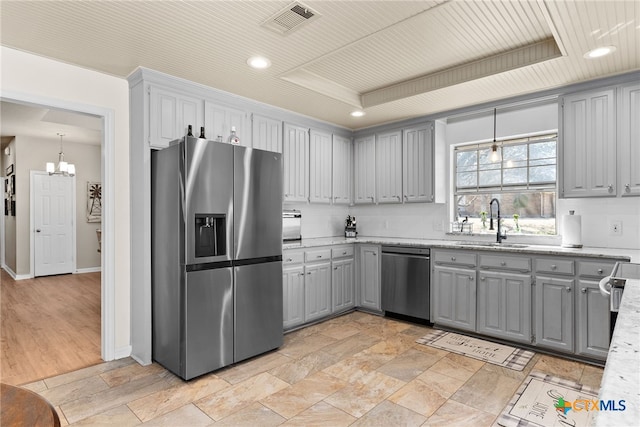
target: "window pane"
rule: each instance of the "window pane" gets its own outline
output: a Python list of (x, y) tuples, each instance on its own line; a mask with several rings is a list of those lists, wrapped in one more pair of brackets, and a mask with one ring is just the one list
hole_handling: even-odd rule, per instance
[(548, 142), (534, 143), (529, 144), (530, 158), (532, 159), (551, 158), (556, 159), (556, 141), (546, 141)]
[(463, 188), (474, 187), (477, 185), (476, 173), (475, 171), (471, 173), (466, 172), (460, 173), (457, 174), (457, 184), (459, 188)]
[(483, 187), (484, 186), (500, 186), (500, 181), (501, 175), (500, 170), (489, 170), (485, 171), (479, 171), (479, 186)]
[(474, 170), (477, 166), (477, 150), (467, 151), (457, 152), (456, 157), (456, 166), (458, 171), (467, 171)]
[(518, 184), (527, 184), (527, 168), (514, 168), (512, 169), (505, 169), (503, 175), (503, 182), (505, 185)]
[(520, 160), (525, 160), (526, 162), (527, 156), (527, 145), (515, 145), (513, 146), (506, 146), (502, 148), (503, 156), (503, 161), (507, 161), (509, 160), (513, 161)]
[(530, 167), (530, 183), (555, 182), (556, 180), (556, 165), (552, 165), (548, 166)]

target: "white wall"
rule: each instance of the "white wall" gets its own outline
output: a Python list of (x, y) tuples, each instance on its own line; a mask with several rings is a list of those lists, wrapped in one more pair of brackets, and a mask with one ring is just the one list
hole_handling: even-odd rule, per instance
[(346, 217), (349, 213), (349, 207), (345, 205), (330, 205), (297, 203), (290, 203), (288, 202), (284, 204), (284, 209), (293, 209), (301, 211), (302, 216), (301, 225), (301, 234), (303, 238), (329, 237), (332, 236), (343, 236)]
[(7, 91), (12, 94), (24, 94), (26, 98), (36, 98), (58, 100), (75, 104), (80, 104), (114, 111), (115, 167), (115, 196), (114, 203), (115, 215), (114, 219), (115, 225), (114, 241), (115, 249), (115, 269), (114, 273), (115, 291), (115, 323), (113, 332), (115, 336), (115, 352), (118, 357), (126, 356), (130, 343), (130, 249), (129, 200), (129, 99), (128, 84), (126, 80), (19, 51), (2, 46), (0, 50), (0, 90), (3, 97)]

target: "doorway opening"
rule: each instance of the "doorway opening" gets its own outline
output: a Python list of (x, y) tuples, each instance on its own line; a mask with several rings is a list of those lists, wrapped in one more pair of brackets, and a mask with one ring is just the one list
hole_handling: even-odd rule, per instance
[[(2, 282), (4, 288), (13, 282), (26, 289), (29, 284), (39, 291), (44, 290), (47, 282), (58, 283), (58, 292), (48, 296), (41, 296), (42, 302), (50, 306), (55, 305), (50, 298), (55, 298), (59, 303), (61, 294), (71, 295), (73, 291), (81, 291), (75, 299), (81, 306), (75, 313), (92, 312), (96, 319), (93, 327), (94, 331), (93, 358), (89, 362), (85, 361), (87, 365), (115, 359), (115, 346), (114, 327), (115, 320), (114, 235), (113, 193), (114, 181), (114, 111), (110, 109), (60, 100), (22, 94), (0, 97), (1, 104), (26, 108), (30, 108), (34, 111), (48, 110), (60, 120), (52, 122), (59, 129), (68, 126), (82, 127), (82, 124), (71, 124), (65, 121), (72, 117), (97, 120), (100, 126), (97, 149), (98, 155), (95, 163), (85, 167), (97, 169), (99, 178), (90, 180), (100, 182), (102, 193), (101, 203), (103, 208), (101, 223), (88, 225), (91, 236), (91, 248), (85, 252), (93, 251), (101, 262), (96, 265), (78, 263), (80, 256), (74, 257), (75, 264), (73, 275), (55, 275), (35, 278), (33, 236), (35, 232), (31, 219), (27, 219), (30, 247), (26, 252), (22, 247), (23, 253), (28, 253), (28, 269), (15, 267), (13, 271), (3, 261)], [(82, 204), (75, 211), (77, 219), (75, 225), (79, 226), (86, 217), (77, 215), (86, 205)], [(70, 306), (63, 300), (60, 304), (60, 310), (69, 312)], [(3, 110), (3, 137), (7, 128), (6, 114)], [(21, 350), (36, 353), (42, 353), (42, 349), (33, 348)], [(78, 187), (78, 191), (86, 191), (87, 183), (83, 182)], [(29, 189), (25, 184), (23, 197), (29, 199)], [(7, 234), (4, 228), (0, 232), (0, 237), (4, 242)], [(27, 214), (31, 201), (22, 212), (25, 218), (29, 218)], [(61, 283), (70, 287), (71, 291), (65, 292)], [(64, 352), (69, 353), (74, 352), (73, 348), (66, 347)], [(44, 170), (45, 162), (35, 169)], [(3, 310), (3, 329), (6, 327)], [(30, 181), (29, 171), (25, 180)], [(78, 246), (78, 252), (86, 251)], [(68, 150), (66, 139), (64, 151)], [(78, 235), (83, 232), (78, 229)], [(37, 135), (31, 138), (37, 139)]]

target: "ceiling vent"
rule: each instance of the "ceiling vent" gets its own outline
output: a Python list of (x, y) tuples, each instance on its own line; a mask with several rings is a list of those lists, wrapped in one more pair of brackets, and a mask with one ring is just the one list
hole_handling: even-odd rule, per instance
[(289, 5), (272, 16), (262, 24), (262, 26), (273, 31), (284, 35), (292, 33), (304, 25), (320, 17), (318, 13), (307, 6), (299, 2), (294, 2)]

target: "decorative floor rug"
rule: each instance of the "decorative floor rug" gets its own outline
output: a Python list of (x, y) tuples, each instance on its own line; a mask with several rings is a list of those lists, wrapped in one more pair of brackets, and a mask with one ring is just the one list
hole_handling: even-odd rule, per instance
[(505, 427), (527, 427), (540, 426), (544, 427), (565, 426), (591, 426), (593, 416), (598, 412), (588, 410), (587, 405), (589, 406), (598, 399), (598, 391), (590, 387), (539, 372), (533, 371), (525, 380), (497, 420), (494, 425)]
[(518, 371), (523, 370), (534, 354), (533, 352), (462, 335), (438, 330), (431, 333), (417, 340), (418, 343), (452, 352)]

